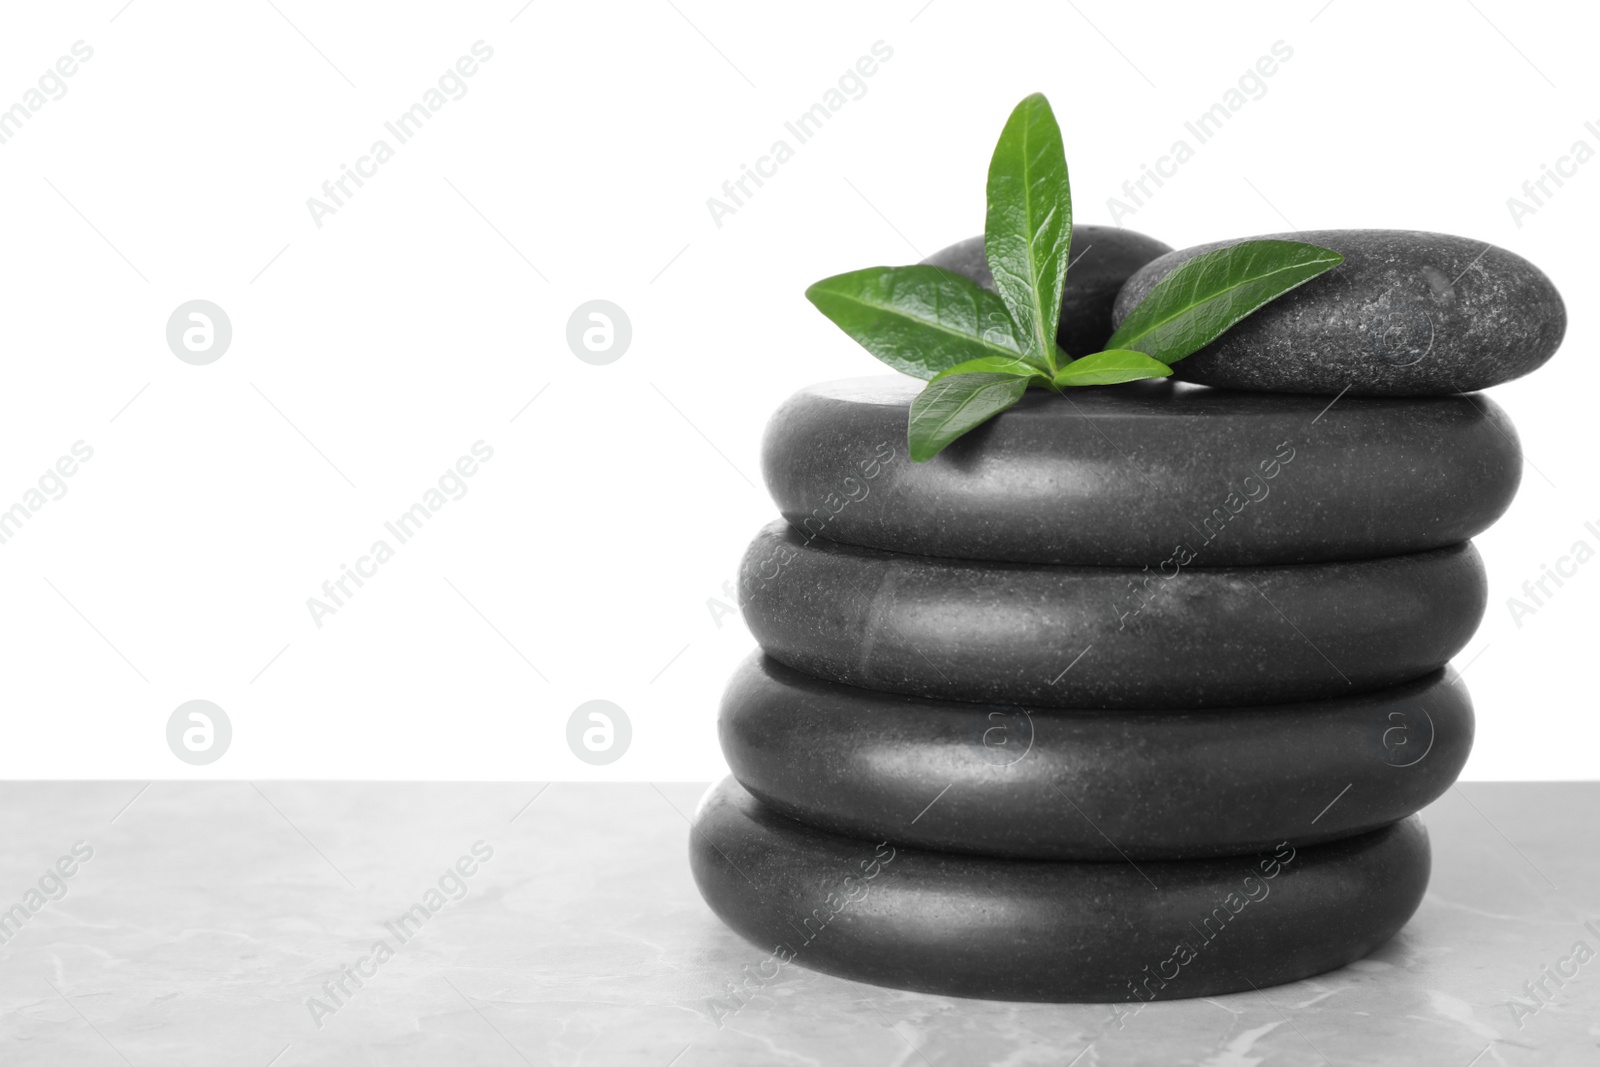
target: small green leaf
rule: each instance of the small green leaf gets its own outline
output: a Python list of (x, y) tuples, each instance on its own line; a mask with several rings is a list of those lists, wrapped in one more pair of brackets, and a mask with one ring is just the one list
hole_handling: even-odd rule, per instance
[(988, 169), (985, 253), (997, 290), (1014, 320), (1025, 353), (1045, 363), (1053, 358), (1071, 239), (1071, 200), (1067, 166), (1061, 134), (1047, 99), (1040, 93), (1025, 98), (1012, 112), (997, 143)]
[(930, 381), (938, 381), (951, 375), (981, 373), (997, 373), (1036, 379), (1046, 383), (1050, 380), (1044, 369), (1024, 358), (1015, 356), (1009, 357), (987, 356), (968, 361), (946, 369), (933, 377)]
[(913, 377), (928, 379), (944, 369), (987, 355), (1015, 359), (1022, 353), (1002, 300), (965, 277), (929, 264), (899, 267), (873, 267), (827, 278), (812, 285), (805, 295), (820, 311), (882, 362)]
[(1198, 255), (1162, 279), (1129, 315), (1107, 343), (1107, 349), (1134, 349), (1170, 364), (1184, 358), (1213, 341), (1232, 326), (1267, 303), (1343, 262), (1338, 252), (1305, 243), (1277, 240), (1251, 240)]
[(1015, 404), (1026, 392), (1028, 379), (1011, 374), (976, 373), (955, 375), (932, 382), (912, 400), (908, 425), (908, 444), (910, 457), (915, 462), (922, 462), (932, 458), (958, 437)]
[(1167, 377), (1173, 373), (1170, 366), (1139, 351), (1120, 349), (1111, 349), (1083, 356), (1064, 367), (1055, 375), (1054, 381), (1057, 386), (1078, 386), (1109, 385), (1145, 379)]

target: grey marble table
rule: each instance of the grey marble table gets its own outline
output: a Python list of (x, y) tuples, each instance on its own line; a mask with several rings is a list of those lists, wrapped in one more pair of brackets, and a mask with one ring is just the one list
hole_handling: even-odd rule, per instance
[(1135, 1007), (1018, 1005), (923, 996), (852, 983), (787, 965), (741, 1006), (726, 994), (768, 955), (727, 931), (699, 900), (686, 864), (687, 821), (702, 785), (187, 783), (0, 784), (0, 963), (0, 1062), (23, 1064), (454, 1064), (639, 1064), (647, 1067), (781, 1064), (974, 1065), (1430, 1063), (1457, 1066), (1600, 1063), (1600, 916), (1599, 784), (1461, 785), (1425, 813), (1435, 851), (1433, 885), (1412, 924), (1368, 960), (1309, 981), (1249, 994)]

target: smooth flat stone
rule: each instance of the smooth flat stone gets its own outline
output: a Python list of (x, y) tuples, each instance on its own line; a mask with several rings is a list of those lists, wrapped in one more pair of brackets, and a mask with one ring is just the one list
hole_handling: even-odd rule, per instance
[(821, 830), (919, 848), (1032, 860), (1180, 860), (1270, 851), (1281, 840), (1312, 844), (1369, 831), (1407, 817), (1442, 795), (1458, 777), (1471, 748), (1475, 720), (1465, 686), (1437, 671), (1423, 680), (1358, 696), (1295, 704), (1199, 711), (1067, 711), (941, 701), (874, 692), (815, 679), (756, 653), (735, 673), (723, 698), (719, 726), (722, 751), (739, 783), (771, 809)]
[(762, 648), (786, 665), (816, 676), (864, 688), (959, 700), (1083, 708), (1184, 709), (1324, 699), (1411, 681), (1441, 667), (1469, 641), (1485, 610), (1486, 580), (1480, 556), (1470, 544), (1397, 557), (1275, 567), (1185, 568), (1169, 579), (1153, 568), (1063, 567), (954, 560), (889, 553), (803, 538), (781, 519), (758, 532), (742, 561), (740, 597), (745, 621)]
[[(1076, 357), (1101, 350), (1114, 329), (1112, 321), (1113, 305), (1124, 283), (1137, 269), (1172, 250), (1171, 246), (1138, 233), (1113, 226), (1079, 225), (1073, 227), (1071, 264), (1065, 284), (1057, 340), (1067, 353)], [(984, 251), (982, 234), (938, 251), (922, 262), (950, 269), (977, 282), (983, 288), (996, 291)]]
[(1198, 566), (1304, 562), (1404, 554), (1467, 541), (1502, 516), (1519, 486), (1522, 464), (1516, 434), (1504, 412), (1486, 397), (1338, 398), (1231, 392), (1166, 382), (1078, 389), (1067, 398), (1037, 391), (924, 464), (909, 461), (905, 445), (909, 404), (922, 384), (898, 375), (813, 384), (785, 401), (768, 423), (763, 449), (765, 481), (783, 516), (807, 535), (899, 552), (1018, 562), (1159, 565), (1186, 545)]
[[(1550, 278), (1521, 256), (1479, 240), (1434, 233), (1397, 230), (1319, 230), (1265, 236), (1326, 246), (1346, 256), (1343, 265), (1259, 309), (1210, 345), (1174, 365), (1175, 376), (1213, 386), (1273, 392), (1340, 393), (1379, 395), (1437, 395), (1481, 390), (1525, 375), (1550, 359), (1567, 329), (1565, 305)], [(1161, 256), (1131, 276), (1115, 303), (1117, 325), (1161, 278), (1194, 255), (1238, 242), (1221, 240)]]
[(1024, 1001), (1125, 1001), (1210, 996), (1295, 981), (1348, 964), (1382, 945), (1406, 923), (1421, 901), (1431, 868), (1427, 834), (1416, 816), (1372, 833), (1306, 848), (1286, 841), (1264, 856), (1175, 862), (1056, 863), (995, 859), (925, 851), (817, 831), (767, 809), (730, 777), (703, 797), (690, 836), (690, 863), (702, 896), (723, 921), (771, 957), (759, 969), (795, 964), (850, 979), (927, 993)]

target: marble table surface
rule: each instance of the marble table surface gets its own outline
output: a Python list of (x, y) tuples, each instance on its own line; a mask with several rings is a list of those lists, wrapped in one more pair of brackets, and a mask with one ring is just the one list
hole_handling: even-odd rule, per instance
[(789, 1064), (1202, 1065), (1421, 1063), (1451, 1065), (1596, 1063), (1600, 1052), (1600, 828), (1600, 784), (1461, 784), (1424, 814), (1435, 846), (1432, 887), (1410, 926), (1370, 958), (1332, 974), (1263, 992), (1143, 1006), (1001, 1004), (895, 992), (786, 966), (742, 1006), (717, 999), (768, 955), (725, 929), (699, 899), (686, 864), (687, 819), (705, 786), (689, 784), (100, 783), (0, 784), (0, 1061), (9, 1064), (245, 1064), (643, 1065), (650, 1067)]

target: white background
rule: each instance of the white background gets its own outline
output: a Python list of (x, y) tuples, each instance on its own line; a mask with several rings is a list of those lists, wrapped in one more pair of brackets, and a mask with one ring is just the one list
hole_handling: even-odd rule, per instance
[[(0, 394), (0, 507), (10, 506), (80, 438), (95, 455), (0, 553), (4, 694), (0, 776), (708, 779), (723, 772), (714, 721), (723, 680), (753, 645), (737, 616), (713, 619), (746, 541), (774, 512), (759, 482), (758, 444), (766, 416), (788, 394), (810, 381), (875, 372), (878, 365), (803, 301), (811, 280), (866, 264), (908, 262), (982, 229), (986, 159), (1007, 112), (1028, 91), (1047, 92), (1065, 130), (1078, 222), (1109, 222), (1105, 204), (1281, 39), (1294, 57), (1127, 225), (1175, 245), (1302, 227), (1406, 227), (1459, 233), (1521, 252), (1554, 277), (1572, 314), (1565, 349), (1537, 375), (1493, 392), (1518, 425), (1529, 463), (1511, 514), (1478, 540), (1491, 577), (1485, 624), (1459, 659), (1479, 710), (1470, 778), (1589, 778), (1598, 740), (1592, 671), (1600, 561), (1517, 627), (1505, 601), (1600, 521), (1592, 468), (1593, 247), (1600, 161), (1517, 227), (1505, 202), (1600, 120), (1588, 11), (1576, 5), (1476, 2), (1189, 4), (965, 4), (950, 0), (778, 7), (688, 0), (612, 4), (343, 4), (105, 0), (87, 5), (9, 5), (0, 37), (0, 107), (9, 106), (80, 39), (94, 55), (0, 152), (0, 290), (5, 378)], [(319, 630), (305, 603), (481, 438), (495, 455), (428, 527)], [(305, 205), (481, 39), (495, 52), (452, 100), (319, 230)], [(814, 139), (718, 228), (705, 205), (881, 39), (894, 54)], [(168, 714), (194, 697), (216, 701), (233, 719), (233, 747), (209, 768), (180, 764), (164, 743)], [(566, 717), (594, 697), (616, 701), (633, 719), (633, 747), (611, 767), (589, 768), (567, 750)], [(633, 319), (632, 347), (608, 367), (580, 363), (564, 342), (568, 314), (593, 297), (616, 301)], [(165, 345), (168, 314), (193, 298), (215, 300), (233, 320), (232, 348), (209, 367), (182, 364)]]

